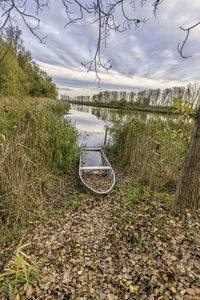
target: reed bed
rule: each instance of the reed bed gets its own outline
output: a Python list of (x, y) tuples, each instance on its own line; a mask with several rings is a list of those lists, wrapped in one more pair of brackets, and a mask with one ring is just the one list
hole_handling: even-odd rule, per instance
[(172, 121), (151, 120), (144, 122), (137, 119), (133, 119), (125, 122), (120, 121), (116, 121), (113, 127), (110, 128), (110, 132), (113, 138), (113, 144), (110, 149), (113, 157), (117, 162), (119, 162), (131, 171), (134, 180), (143, 184), (149, 185), (152, 189), (174, 191), (176, 186), (177, 181), (184, 158), (186, 152), (189, 144), (193, 125), (193, 121), (184, 120), (179, 118), (177, 121)]
[(46, 201), (46, 191), (52, 187), (53, 183), (59, 175), (70, 171), (75, 160), (76, 145), (75, 145), (77, 134), (71, 124), (53, 112), (60, 111), (60, 107), (67, 109), (70, 106), (57, 100), (45, 99), (10, 99), (1, 97), (0, 100), (0, 219), (1, 233), (5, 232), (5, 235), (1, 234), (1, 239), (15, 231), (15, 229), (38, 216), (44, 208)]

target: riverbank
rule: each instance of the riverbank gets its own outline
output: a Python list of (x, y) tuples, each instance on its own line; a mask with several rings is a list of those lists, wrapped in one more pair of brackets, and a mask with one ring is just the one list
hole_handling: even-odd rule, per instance
[(124, 105), (120, 105), (116, 102), (110, 103), (100, 103), (90, 102), (68, 101), (69, 103), (74, 104), (90, 106), (94, 107), (98, 107), (114, 109), (121, 109), (127, 111), (135, 111), (148, 112), (166, 114), (178, 114), (177, 109), (174, 107), (165, 107), (157, 106), (159, 107), (147, 106), (147, 107), (140, 105), (136, 105), (132, 104), (130, 105), (128, 104)]
[(13, 238), (18, 234), (18, 230), (29, 222), (35, 219), (45, 208), (48, 195), (52, 189), (60, 181), (60, 175), (70, 171), (76, 159), (76, 142), (77, 134), (69, 122), (63, 120), (59, 113), (69, 110), (69, 104), (65, 102), (52, 99), (38, 98), (31, 98), (21, 99), (1, 97), (0, 102), (0, 189), (1, 205), (0, 210), (1, 224), (1, 233), (0, 242), (1, 244), (8, 239)]
[[(200, 294), (200, 286), (199, 281), (200, 267), (198, 259), (200, 252), (199, 236), (198, 232), (200, 228), (199, 215), (192, 215), (188, 210), (179, 214), (170, 208), (174, 196), (166, 193), (160, 194), (153, 194), (146, 191), (136, 197), (133, 194), (131, 174), (123, 168), (114, 168), (117, 180), (116, 186), (110, 194), (103, 196), (99, 196), (86, 191), (77, 179), (77, 174), (66, 178), (65, 184), (55, 190), (49, 199), (57, 202), (57, 209), (45, 214), (44, 219), (40, 219), (36, 224), (29, 225), (24, 232), (23, 245), (27, 245), (23, 250), (30, 257), (25, 259), (38, 268), (39, 272), (35, 279), (30, 277), (30, 284), (19, 283), (15, 292), (13, 283), (10, 288), (13, 292), (12, 299), (73, 299), (101, 299), (106, 300), (139, 299), (168, 299), (199, 300)], [(1, 259), (4, 265), (9, 259), (18, 242), (14, 241), (1, 251)], [(4, 282), (5, 294), (8, 289), (9, 278), (5, 278)], [(1, 300), (8, 299), (2, 293)]]

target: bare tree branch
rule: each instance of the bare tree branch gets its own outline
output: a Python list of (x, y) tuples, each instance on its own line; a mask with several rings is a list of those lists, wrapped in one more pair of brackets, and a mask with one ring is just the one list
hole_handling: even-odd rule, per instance
[[(43, 44), (46, 37), (40, 37), (36, 32), (39, 28), (40, 23), (40, 19), (37, 16), (39, 12), (43, 10), (43, 8), (48, 6), (49, 2), (49, 0), (45, 0), (45, 2), (41, 4), (41, 0), (34, 0), (36, 7), (36, 15), (27, 13), (27, 6), (28, 0), (1, 0), (0, 3), (0, 8), (3, 12), (3, 13), (0, 17), (0, 32), (4, 30), (8, 23), (13, 28), (14, 28), (13, 24), (14, 14), (16, 14), (21, 17), (23, 21), (26, 26), (35, 37)], [(31, 24), (34, 22), (36, 24)]]
[(155, 17), (156, 17), (156, 12), (158, 8), (158, 6), (164, 2), (166, 0), (157, 0), (152, 4), (153, 8), (153, 12)]
[(7, 54), (11, 47), (11, 43), (9, 43), (8, 46), (7, 46), (5, 51), (4, 52), (4, 53), (0, 59), (0, 65), (2, 63)]
[(196, 23), (190, 27), (186, 28), (180, 27), (180, 29), (186, 32), (186, 35), (184, 40), (181, 45), (179, 44), (178, 43), (177, 49), (182, 58), (188, 58), (192, 56), (186, 56), (183, 54), (183, 50), (188, 39), (190, 34), (191, 30), (200, 25), (200, 22), (198, 22)]
[[(102, 46), (107, 47), (108, 40), (113, 31), (120, 33), (132, 29), (137, 29), (140, 24), (145, 24), (148, 19), (141, 19), (136, 17), (136, 3), (139, 3), (143, 7), (148, 0), (89, 0), (85, 1), (81, 0), (60, 0), (65, 9), (67, 21), (65, 27), (82, 21), (83, 20), (89, 20), (90, 24), (96, 23), (98, 29), (96, 47), (92, 59), (87, 62), (83, 62), (82, 65), (87, 68), (87, 71), (94, 71), (96, 75), (96, 78), (100, 84), (99, 72), (101, 69), (108, 70), (112, 67), (108, 59), (104, 59), (101, 51)], [(29, 30), (35, 36), (43, 43), (46, 37), (40, 37), (38, 34), (39, 24), (40, 26), (39, 12), (42, 11), (49, 6), (50, 0), (32, 0), (36, 9), (35, 13), (28, 13), (27, 5), (31, 3), (31, 0), (0, 0), (0, 10), (2, 14), (0, 17), (0, 34), (8, 24), (13, 28), (14, 18), (18, 15)], [(186, 32), (186, 36), (184, 40), (181, 44), (178, 44), (178, 51), (183, 58), (191, 57), (183, 55), (184, 47), (189, 37), (191, 30), (200, 25), (200, 21), (192, 26), (187, 28), (179, 27)], [(156, 12), (158, 8), (165, 0), (154, 0), (152, 5), (154, 14), (156, 17)]]
[[(83, 4), (83, 2), (78, 0), (61, 0), (65, 8), (66, 14), (68, 20), (65, 26), (66, 28), (69, 24), (76, 23), (84, 19), (84, 17), (89, 16), (91, 20), (91, 24), (98, 23), (98, 32), (96, 48), (92, 59), (86, 63), (82, 63), (83, 66), (86, 67), (88, 71), (94, 71), (96, 75), (96, 79), (100, 84), (100, 78), (98, 74), (101, 69), (108, 70), (112, 67), (109, 60), (104, 60), (101, 53), (102, 43), (106, 48), (107, 44), (107, 41), (110, 36), (111, 32), (123, 32), (132, 28), (137, 29), (140, 23), (144, 23), (148, 20), (144, 19), (140, 19), (135, 17), (135, 4), (137, 0), (131, 0), (128, 2), (125, 0), (100, 0), (92, 1), (88, 4)], [(146, 0), (140, 0), (141, 6), (145, 4)], [(121, 20), (118, 25), (118, 17), (120, 13)]]

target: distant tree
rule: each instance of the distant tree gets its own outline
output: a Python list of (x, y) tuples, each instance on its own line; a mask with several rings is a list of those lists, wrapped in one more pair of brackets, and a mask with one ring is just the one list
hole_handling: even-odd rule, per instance
[(16, 54), (20, 51), (22, 50), (23, 46), (23, 41), (21, 37), (22, 33), (20, 29), (17, 27), (9, 26), (5, 28), (4, 36), (4, 40), (10, 45)]
[(125, 98), (121, 98), (118, 102), (119, 105), (123, 107), (125, 107), (127, 104), (127, 102)]

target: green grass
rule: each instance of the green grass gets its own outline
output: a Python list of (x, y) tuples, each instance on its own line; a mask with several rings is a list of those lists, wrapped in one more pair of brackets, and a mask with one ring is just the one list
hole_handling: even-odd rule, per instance
[(82, 200), (86, 195), (82, 193), (80, 193), (80, 194), (76, 196), (72, 199), (66, 202), (64, 206), (65, 209), (71, 209), (75, 207), (78, 203), (78, 202)]
[(65, 101), (59, 100), (57, 104), (53, 104), (49, 103), (48, 105), (48, 109), (55, 113), (62, 113), (68, 111), (70, 107), (70, 104), (69, 103)]

